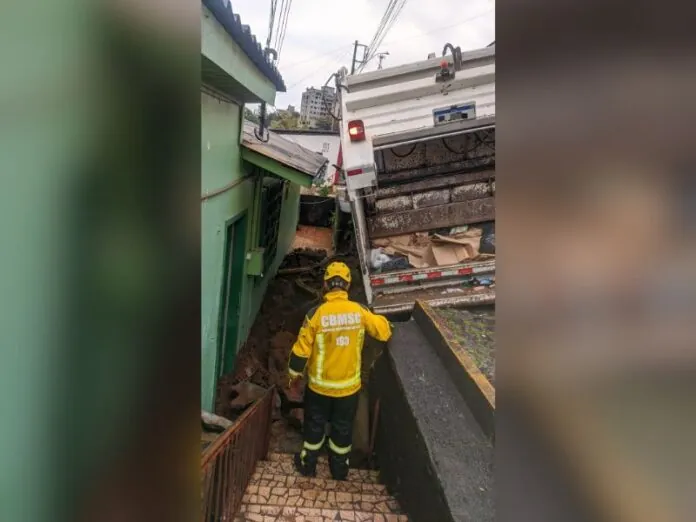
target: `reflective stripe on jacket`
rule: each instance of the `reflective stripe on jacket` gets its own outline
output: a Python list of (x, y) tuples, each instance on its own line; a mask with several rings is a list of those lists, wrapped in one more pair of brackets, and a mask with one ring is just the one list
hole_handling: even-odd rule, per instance
[(310, 312), (307, 316), (292, 349), (289, 365), (289, 374), (294, 375), (302, 374), (307, 369), (309, 387), (317, 393), (335, 397), (344, 397), (357, 392), (361, 386), (361, 360), (365, 333), (381, 341), (387, 341), (391, 336), (391, 325), (385, 317), (373, 313), (361, 304), (348, 300), (348, 293), (339, 289), (326, 294), (325, 302)]

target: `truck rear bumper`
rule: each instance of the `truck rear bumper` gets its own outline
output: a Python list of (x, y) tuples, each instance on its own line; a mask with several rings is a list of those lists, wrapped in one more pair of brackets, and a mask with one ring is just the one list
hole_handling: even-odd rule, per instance
[(375, 298), (373, 304), (373, 309), (375, 313), (387, 315), (412, 312), (417, 301), (422, 301), (435, 308), (446, 307), (457, 307), (495, 305), (495, 288), (489, 288), (476, 291), (470, 288), (450, 287), (431, 288), (396, 294), (382, 295)]

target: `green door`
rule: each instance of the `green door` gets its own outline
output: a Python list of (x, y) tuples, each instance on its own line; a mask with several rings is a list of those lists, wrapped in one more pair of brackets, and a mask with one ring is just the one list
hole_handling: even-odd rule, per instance
[(239, 321), (242, 287), (244, 275), (245, 247), (247, 219), (245, 215), (226, 226), (226, 231), (222, 296), (220, 311), (219, 331), (218, 340), (219, 344), (218, 349), (219, 357), (218, 376), (227, 373), (233, 370), (237, 347), (237, 341), (239, 334)]

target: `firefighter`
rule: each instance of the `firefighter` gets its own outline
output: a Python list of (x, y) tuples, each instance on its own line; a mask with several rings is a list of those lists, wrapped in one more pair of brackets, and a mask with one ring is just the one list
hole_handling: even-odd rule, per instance
[[(304, 398), (304, 427), (302, 451), (294, 456), (295, 467), (303, 476), (315, 476), (318, 454), (326, 442), (328, 446), (330, 472), (335, 480), (346, 480), (348, 474), (354, 419), (356, 413), (361, 385), (361, 358), (365, 333), (385, 343), (392, 335), (391, 323), (383, 316), (374, 314), (364, 306), (348, 299), (348, 290), (351, 283), (351, 273), (349, 267), (341, 262), (332, 262), (327, 268), (324, 275), (324, 302), (308, 312), (291, 352), (289, 363), (289, 375), (291, 388), (307, 369), (308, 382)], [(328, 421), (331, 430), (326, 438), (325, 430)]]

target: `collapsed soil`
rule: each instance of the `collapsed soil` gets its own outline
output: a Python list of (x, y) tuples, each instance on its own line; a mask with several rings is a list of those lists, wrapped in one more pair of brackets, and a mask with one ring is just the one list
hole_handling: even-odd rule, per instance
[(365, 296), (358, 261), (355, 257), (335, 256), (328, 260), (324, 250), (298, 249), (286, 256), (279, 270), (279, 274), (269, 283), (262, 305), (246, 341), (237, 354), (234, 371), (219, 378), (215, 409), (215, 413), (226, 418), (234, 418), (239, 415), (239, 410), (230, 406), (230, 401), (236, 397), (234, 386), (245, 380), (267, 388), (273, 385), (287, 388), (287, 369), (290, 352), (307, 313), (322, 302), (323, 271), (330, 260), (341, 260), (351, 267), (353, 282), (350, 293), (350, 299), (365, 303)]
[(469, 310), (453, 308), (437, 308), (435, 312), (439, 324), (448, 335), (464, 350), (493, 385), (495, 384), (495, 313), (492, 309)]

